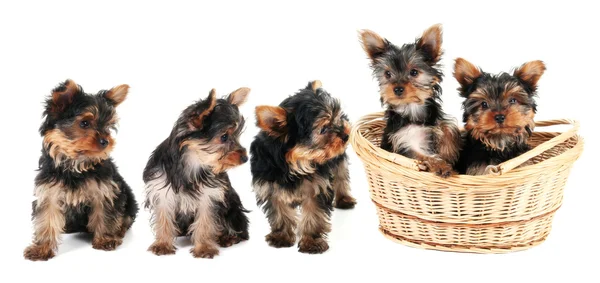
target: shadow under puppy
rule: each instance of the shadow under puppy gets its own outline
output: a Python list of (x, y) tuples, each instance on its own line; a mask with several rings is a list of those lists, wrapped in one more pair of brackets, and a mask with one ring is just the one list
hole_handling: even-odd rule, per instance
[(537, 88), (537, 83), (545, 70), (545, 64), (541, 61), (534, 61), (526, 63), (514, 71), (513, 75), (503, 72), (497, 75), (490, 74), (483, 71), (464, 59), (460, 58), (455, 60), (454, 76), (461, 85), (458, 89), (461, 97), (465, 98), (463, 103), (465, 128), (465, 144), (456, 167), (460, 174), (477, 175), (487, 174), (488, 165), (497, 165), (522, 154), (531, 148), (527, 143), (535, 126), (534, 117), (536, 110), (536, 104), (534, 98)]
[(61, 233), (93, 233), (92, 248), (103, 250), (113, 250), (122, 243), (123, 237), (134, 221), (139, 208), (130, 188), (119, 174), (116, 166), (109, 155), (116, 143), (110, 135), (117, 122), (116, 107), (126, 99), (129, 85), (121, 85), (108, 90), (103, 90), (94, 95), (84, 93), (83, 89), (72, 80), (66, 80), (53, 90), (51, 96), (46, 100), (44, 113), (45, 119), (39, 130), (43, 138), (42, 154), (39, 161), (39, 171), (35, 179), (35, 195), (37, 200), (33, 202), (33, 214), (34, 232), (33, 243), (24, 252), (24, 258), (31, 260), (47, 260), (55, 255)]
[(287, 98), (278, 106), (256, 106), (257, 125), (261, 130), (251, 145), (251, 170), (253, 178), (253, 186), (258, 205), (263, 207), (272, 231), (266, 236), (266, 241), (273, 247), (292, 247), (296, 242), (297, 213), (296, 209), (299, 205), (303, 209), (299, 227), (300, 241), (298, 245), (300, 253), (322, 253), (329, 248), (326, 238), (327, 233), (331, 230), (329, 220), (334, 199), (336, 208), (353, 208), (357, 201), (350, 195), (348, 160), (345, 150), (349, 136), (350, 126), (348, 119), (341, 109), (339, 101), (333, 98), (322, 88), (320, 81), (314, 81), (294, 95)]
[(226, 171), (231, 168), (243, 164), (248, 160), (246, 149), (239, 144), (239, 137), (244, 127), (244, 119), (237, 108), (245, 102), (250, 89), (242, 87), (223, 98), (216, 99), (216, 90), (212, 90), (207, 98), (191, 105), (184, 110), (176, 122), (169, 137), (156, 148), (150, 157), (143, 174), (146, 195), (145, 206), (150, 209), (152, 216), (152, 225), (157, 239), (148, 249), (156, 255), (175, 254), (174, 240), (178, 236), (190, 236), (194, 246), (190, 251), (194, 257), (212, 258), (219, 253), (218, 246), (227, 247), (249, 238), (248, 229), (249, 221), (244, 208), (238, 195), (232, 186)]
[(385, 114), (386, 126), (382, 137), (381, 148), (419, 161), (422, 168), (443, 177), (448, 177), (454, 172), (452, 167), (457, 160), (460, 148), (460, 134), (456, 122), (445, 115), (441, 106), (441, 83), (443, 74), (438, 64), (442, 55), (442, 31), (440, 25), (434, 25), (428, 29), (413, 43), (404, 44), (400, 48), (371, 30), (361, 30), (360, 35), (361, 43), (370, 59), (374, 77), (378, 79), (380, 90), (380, 98), (382, 105), (388, 106)]

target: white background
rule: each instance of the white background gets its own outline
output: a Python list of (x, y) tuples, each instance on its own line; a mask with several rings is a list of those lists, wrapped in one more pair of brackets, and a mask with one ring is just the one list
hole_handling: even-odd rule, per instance
[[(355, 279), (379, 282), (461, 281), (542, 282), (556, 279), (569, 282), (599, 282), (598, 265), (599, 186), (597, 182), (598, 130), (598, 15), (590, 5), (576, 1), (536, 4), (509, 1), (457, 3), (449, 1), (367, 1), (333, 4), (318, 2), (284, 3), (280, 1), (270, 3), (213, 1), (210, 5), (174, 1), (121, 3), (3, 1), (0, 5), (1, 154), (2, 202), (0, 206), (2, 283), (25, 280), (52, 282), (100, 282), (129, 280), (175, 282), (183, 279), (190, 282), (229, 281), (338, 281)], [(248, 122), (241, 140), (248, 147), (257, 131), (252, 113), (256, 104), (276, 104), (312, 79), (320, 79), (331, 94), (340, 98), (352, 121), (380, 109), (376, 81), (372, 79), (367, 59), (357, 40), (357, 29), (370, 28), (398, 45), (412, 41), (432, 24), (443, 23), (444, 107), (452, 115), (461, 116), (456, 80), (451, 77), (453, 59), (460, 56), (490, 72), (507, 71), (527, 61), (541, 59), (547, 64), (547, 71), (540, 81), (537, 119), (572, 118), (582, 121), (581, 133), (586, 139), (586, 149), (570, 175), (562, 208), (557, 212), (551, 234), (543, 244), (530, 250), (502, 255), (459, 254), (410, 248), (387, 240), (380, 234), (374, 206), (370, 200), (362, 164), (350, 147), (352, 188), (359, 205), (354, 210), (334, 212), (329, 251), (321, 255), (299, 254), (296, 248), (273, 249), (263, 241), (269, 227), (251, 192), (249, 163), (229, 172), (245, 206), (251, 210), (251, 240), (224, 250), (213, 260), (195, 259), (188, 253), (190, 241), (178, 240), (179, 250), (175, 256), (158, 257), (145, 250), (153, 241), (146, 210), (142, 210), (122, 246), (112, 252), (92, 250), (90, 237), (64, 236), (57, 256), (48, 262), (30, 262), (23, 259), (22, 250), (30, 243), (32, 232), (30, 215), (34, 177), (42, 141), (37, 131), (41, 121), (42, 101), (59, 82), (71, 77), (89, 93), (126, 83), (131, 86), (129, 98), (118, 109), (121, 120), (113, 157), (141, 203), (143, 190), (142, 171), (150, 152), (167, 136), (180, 111), (194, 101), (205, 97), (213, 86), (222, 96), (243, 85), (253, 89), (242, 111)]]

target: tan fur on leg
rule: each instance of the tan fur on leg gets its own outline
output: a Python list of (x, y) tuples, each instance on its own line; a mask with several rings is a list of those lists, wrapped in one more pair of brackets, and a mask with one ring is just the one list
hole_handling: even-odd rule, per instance
[(328, 214), (320, 205), (317, 201), (316, 196), (320, 193), (327, 193), (328, 182), (324, 179), (320, 178), (316, 178), (310, 182), (305, 180), (302, 186), (303, 201), (302, 204), (302, 214), (299, 227), (299, 233), (301, 237), (299, 244), (299, 251), (306, 253), (320, 253), (324, 252), (329, 248), (327, 243), (325, 240), (326, 234), (331, 231), (331, 227)]
[(352, 197), (350, 193), (350, 189), (348, 165), (348, 161), (345, 160), (339, 164), (332, 172), (334, 177), (332, 185), (333, 187), (335, 196), (334, 201), (334, 207), (341, 209), (349, 209), (354, 207), (357, 201)]
[(160, 255), (175, 254), (176, 249), (174, 243), (175, 238), (178, 233), (177, 229), (174, 224), (175, 216), (173, 211), (165, 207), (158, 207), (160, 208), (155, 208), (153, 220), (153, 226), (155, 234), (156, 240), (148, 249), (156, 255)]
[(212, 258), (219, 253), (218, 249), (217, 238), (222, 228), (216, 217), (215, 213), (216, 202), (223, 202), (224, 198), (224, 188), (217, 188), (203, 187), (198, 202), (198, 204), (194, 222), (190, 226), (191, 239), (194, 245), (190, 252), (197, 258)]
[(446, 161), (450, 164), (455, 164), (459, 157), (460, 146), (461, 140), (460, 133), (457, 126), (454, 122), (450, 121), (445, 121), (440, 123), (439, 127), (434, 129), (433, 133), (437, 136), (436, 139), (438, 142), (438, 154), (440, 158)]
[(121, 229), (122, 222), (120, 216), (116, 221), (106, 217), (106, 206), (113, 206), (113, 199), (116, 198), (116, 194), (119, 190), (117, 185), (113, 182), (107, 183), (95, 181), (90, 181), (86, 183), (86, 189), (89, 193), (88, 198), (91, 209), (87, 226), (89, 231), (93, 232), (94, 237), (92, 243), (92, 247), (95, 249), (110, 251), (115, 249), (122, 243), (122, 239), (117, 236)]
[(176, 212), (178, 205), (178, 195), (174, 194), (173, 189), (165, 185), (166, 181), (164, 178), (158, 178), (146, 184), (145, 192), (146, 196), (145, 202), (152, 215), (152, 226), (155, 236), (155, 242), (147, 249), (156, 255), (162, 255), (175, 254), (176, 249), (174, 245), (174, 240), (180, 234), (176, 225)]
[(131, 226), (133, 222), (133, 219), (129, 216), (125, 216), (121, 219), (121, 223), (120, 230), (117, 235), (118, 237), (123, 238), (125, 235), (127, 231)]
[(57, 186), (47, 186), (42, 188), (36, 188), (36, 195), (38, 198), (37, 206), (35, 207), (36, 213), (34, 221), (34, 235), (33, 244), (26, 249), (24, 253), (24, 257), (31, 260), (46, 260), (54, 257), (54, 252), (57, 248), (60, 236), (63, 232), (65, 225), (65, 218), (60, 205), (59, 195), (57, 192), (61, 188)]
[(303, 236), (307, 235), (316, 236), (321, 236), (331, 231), (331, 227), (329, 222), (329, 218), (326, 213), (318, 204), (314, 197), (306, 197), (302, 204), (302, 214), (299, 227), (299, 234)]
[(60, 208), (56, 202), (47, 202), (37, 206), (38, 212), (36, 217), (34, 220), (34, 237), (33, 244), (26, 249), (24, 253), (24, 257), (30, 260), (47, 260), (55, 256), (54, 252), (57, 248), (59, 240), (65, 225), (65, 218)]
[(277, 248), (284, 247), (290, 247), (294, 245), (296, 241), (295, 231), (297, 224), (297, 212), (293, 205), (295, 198), (294, 196), (280, 189), (279, 188), (270, 198), (271, 212), (268, 216), (272, 232), (265, 236), (265, 238), (269, 245)]
[(271, 229), (271, 232), (265, 236), (265, 239), (270, 246), (278, 248), (285, 247), (290, 247), (294, 245), (296, 240), (295, 231), (297, 224), (297, 212), (293, 205), (299, 200), (299, 196), (280, 187), (274, 183), (266, 182), (260, 185), (255, 184), (253, 188), (259, 203), (263, 203)]

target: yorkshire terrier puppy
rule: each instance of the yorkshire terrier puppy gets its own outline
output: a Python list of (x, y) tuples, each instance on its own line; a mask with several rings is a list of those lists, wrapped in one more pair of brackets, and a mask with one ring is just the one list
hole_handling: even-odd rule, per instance
[(179, 236), (190, 236), (194, 246), (190, 251), (195, 258), (212, 258), (219, 253), (218, 246), (227, 247), (249, 238), (248, 228), (249, 222), (244, 208), (238, 195), (232, 186), (226, 170), (247, 162), (248, 158), (245, 148), (240, 145), (239, 137), (244, 128), (244, 118), (240, 113), (239, 108), (245, 101), (251, 89), (241, 88), (223, 98), (217, 99), (215, 89), (212, 90), (207, 98), (191, 105), (182, 112), (175, 124), (169, 137), (156, 148), (150, 157), (143, 174), (145, 185), (145, 207), (149, 209), (152, 215), (152, 224), (155, 234), (156, 240), (148, 249), (156, 255), (174, 254), (176, 249), (174, 245), (175, 238)]
[(438, 63), (442, 55), (442, 31), (440, 25), (434, 25), (428, 29), (413, 43), (405, 44), (400, 48), (371, 30), (364, 30), (360, 32), (361, 45), (370, 59), (374, 77), (378, 79), (380, 90), (380, 99), (383, 106), (387, 106), (385, 117), (387, 123), (382, 137), (381, 148), (420, 161), (420, 167), (443, 177), (449, 177), (453, 172), (453, 164), (457, 161), (460, 147), (460, 133), (455, 122), (444, 114), (441, 105), (441, 83), (443, 75)]
[(115, 144), (110, 131), (115, 129), (117, 121), (116, 107), (124, 101), (129, 89), (129, 85), (121, 85), (108, 90), (103, 90), (94, 95), (85, 93), (81, 87), (71, 80), (67, 80), (53, 90), (45, 104), (44, 121), (39, 130), (43, 138), (43, 146), (39, 164), (39, 172), (35, 180), (35, 195), (37, 200), (33, 202), (33, 214), (34, 231), (33, 244), (24, 250), (24, 258), (31, 260), (47, 260), (54, 257), (61, 233), (93, 233), (92, 247), (101, 250), (113, 250), (120, 245), (126, 232), (134, 222), (138, 209), (137, 204), (130, 188), (118, 172), (116, 166), (109, 155)]
[(545, 64), (541, 61), (534, 61), (526, 63), (514, 71), (512, 75), (504, 72), (494, 75), (484, 72), (466, 60), (459, 58), (455, 60), (454, 76), (461, 85), (458, 89), (460, 96), (466, 99), (463, 103), (465, 128), (465, 145), (456, 168), (461, 174), (476, 175), (485, 174), (487, 166), (499, 164), (515, 157), (531, 149), (527, 142), (535, 126), (534, 117), (536, 110), (536, 104), (534, 98), (537, 88), (537, 83), (545, 70)]
[(342, 111), (339, 101), (333, 98), (322, 88), (320, 81), (313, 81), (294, 95), (287, 98), (278, 106), (256, 106), (256, 123), (260, 130), (251, 145), (251, 170), (253, 177), (253, 186), (258, 205), (262, 207), (269, 221), (271, 232), (266, 237), (266, 241), (273, 247), (292, 247), (296, 240), (296, 209), (299, 205), (303, 209), (299, 225), (300, 241), (298, 245), (300, 253), (324, 253), (329, 247), (325, 237), (331, 229), (329, 221), (333, 201), (336, 208), (346, 209), (353, 208), (356, 202), (350, 193), (348, 165), (348, 159), (345, 151), (349, 137), (350, 125), (347, 117)]

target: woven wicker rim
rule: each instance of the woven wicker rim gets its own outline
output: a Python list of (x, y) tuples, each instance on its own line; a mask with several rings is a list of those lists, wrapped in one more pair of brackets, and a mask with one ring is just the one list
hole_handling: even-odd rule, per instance
[[(375, 162), (368, 161), (389, 172), (397, 172), (398, 165), (411, 169), (416, 172), (423, 178), (430, 180), (434, 180), (441, 185), (447, 186), (450, 189), (464, 189), (468, 187), (480, 189), (496, 189), (485, 186), (491, 182), (496, 182), (501, 181), (505, 182), (516, 181), (520, 178), (538, 172), (543, 163), (558, 158), (559, 156), (552, 157), (536, 164), (516, 168), (516, 167), (569, 139), (577, 136), (580, 125), (578, 121), (569, 119), (562, 119), (542, 121), (536, 122), (536, 128), (560, 125), (571, 125), (569, 129), (557, 135), (553, 133), (536, 132), (535, 134), (552, 136), (552, 138), (542, 143), (525, 153), (517, 157), (495, 166), (488, 166), (488, 172), (495, 177), (490, 179), (489, 175), (478, 176), (464, 175), (458, 175), (445, 179), (440, 178), (429, 172), (420, 172), (418, 160), (408, 158), (398, 154), (389, 152), (380, 148), (365, 138), (361, 131), (365, 130), (367, 124), (380, 123), (386, 123), (383, 119), (384, 112), (378, 112), (364, 116), (354, 124), (351, 134), (350, 141), (355, 151), (366, 151), (378, 158)], [(574, 147), (569, 149), (561, 155), (567, 155), (574, 150), (579, 150)], [(521, 173), (519, 174), (507, 174), (512, 173)], [(582, 142), (581, 137), (578, 142)], [(364, 160), (365, 156), (360, 156)]]

